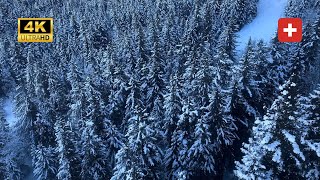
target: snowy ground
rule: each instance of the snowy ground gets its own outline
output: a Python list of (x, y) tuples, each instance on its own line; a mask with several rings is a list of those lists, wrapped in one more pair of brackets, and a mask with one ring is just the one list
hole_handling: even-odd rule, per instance
[[(26, 151), (20, 147), (22, 144), (21, 140), (19, 139), (19, 135), (15, 134), (18, 132), (14, 131), (14, 126), (17, 122), (17, 120), (14, 113), (14, 109), (15, 107), (12, 96), (11, 96), (8, 98), (4, 99), (3, 103), (3, 107), (5, 118), (9, 124), (10, 130), (10, 134), (9, 136), (11, 140), (10, 141), (7, 145), (7, 146), (11, 148), (8, 148), (13, 155), (19, 154), (24, 151)], [(30, 167), (32, 167), (32, 162), (31, 157), (27, 156), (25, 156), (24, 164)], [(32, 171), (26, 176), (25, 180), (35, 180), (34, 176)], [(1, 176), (0, 178), (1, 180)]]
[(4, 103), (3, 108), (5, 113), (5, 117), (7, 121), (8, 122), (10, 127), (11, 127), (16, 123), (16, 119), (14, 113), (14, 106), (11, 98), (9, 98), (5, 100)]
[(237, 41), (238, 41), (238, 45), (236, 49), (239, 55), (243, 54), (243, 52), (250, 37), (254, 40), (259, 40), (261, 39), (268, 43), (269, 43), (271, 39), (275, 34), (277, 29), (278, 23), (278, 19), (282, 17), (284, 17), (285, 8), (288, 0), (259, 0), (257, 12), (257, 17), (250, 23), (242, 28), (237, 34), (239, 37)]

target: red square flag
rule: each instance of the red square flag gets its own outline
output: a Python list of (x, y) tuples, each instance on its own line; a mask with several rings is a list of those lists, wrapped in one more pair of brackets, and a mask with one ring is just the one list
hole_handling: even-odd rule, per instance
[(278, 38), (279, 42), (301, 42), (302, 40), (302, 20), (299, 18), (280, 18), (278, 22)]

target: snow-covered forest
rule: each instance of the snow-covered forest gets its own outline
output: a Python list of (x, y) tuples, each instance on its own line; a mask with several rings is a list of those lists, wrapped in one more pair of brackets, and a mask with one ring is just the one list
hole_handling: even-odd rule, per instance
[[(278, 180), (317, 180), (320, 176), (320, 0), (125, 0), (0, 0), (0, 180), (141, 180), (218, 180), (223, 179)], [(17, 21), (18, 17), (54, 17), (54, 43), (17, 43)], [(279, 43), (276, 33), (278, 17), (299, 17), (303, 19), (303, 39), (301, 43)]]

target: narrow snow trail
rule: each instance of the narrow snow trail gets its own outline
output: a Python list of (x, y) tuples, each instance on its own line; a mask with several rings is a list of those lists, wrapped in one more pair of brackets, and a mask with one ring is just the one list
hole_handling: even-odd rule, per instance
[(243, 52), (249, 39), (255, 40), (259, 40), (261, 39), (268, 43), (269, 43), (271, 39), (275, 34), (277, 29), (278, 23), (278, 19), (285, 16), (284, 15), (284, 14), (287, 3), (288, 0), (259, 0), (257, 10), (257, 15), (255, 19), (250, 23), (244, 26), (237, 34), (239, 38), (237, 39), (238, 45), (236, 49), (237, 50), (237, 54), (239, 55), (243, 54)]
[(3, 104), (3, 109), (5, 113), (5, 117), (7, 121), (8, 122), (10, 127), (11, 127), (16, 123), (16, 119), (14, 113), (14, 106), (11, 98), (9, 98), (5, 100)]

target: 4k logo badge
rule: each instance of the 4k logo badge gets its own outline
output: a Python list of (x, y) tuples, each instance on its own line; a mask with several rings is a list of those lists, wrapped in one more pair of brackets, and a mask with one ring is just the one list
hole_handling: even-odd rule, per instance
[(53, 18), (18, 18), (18, 42), (53, 42)]

